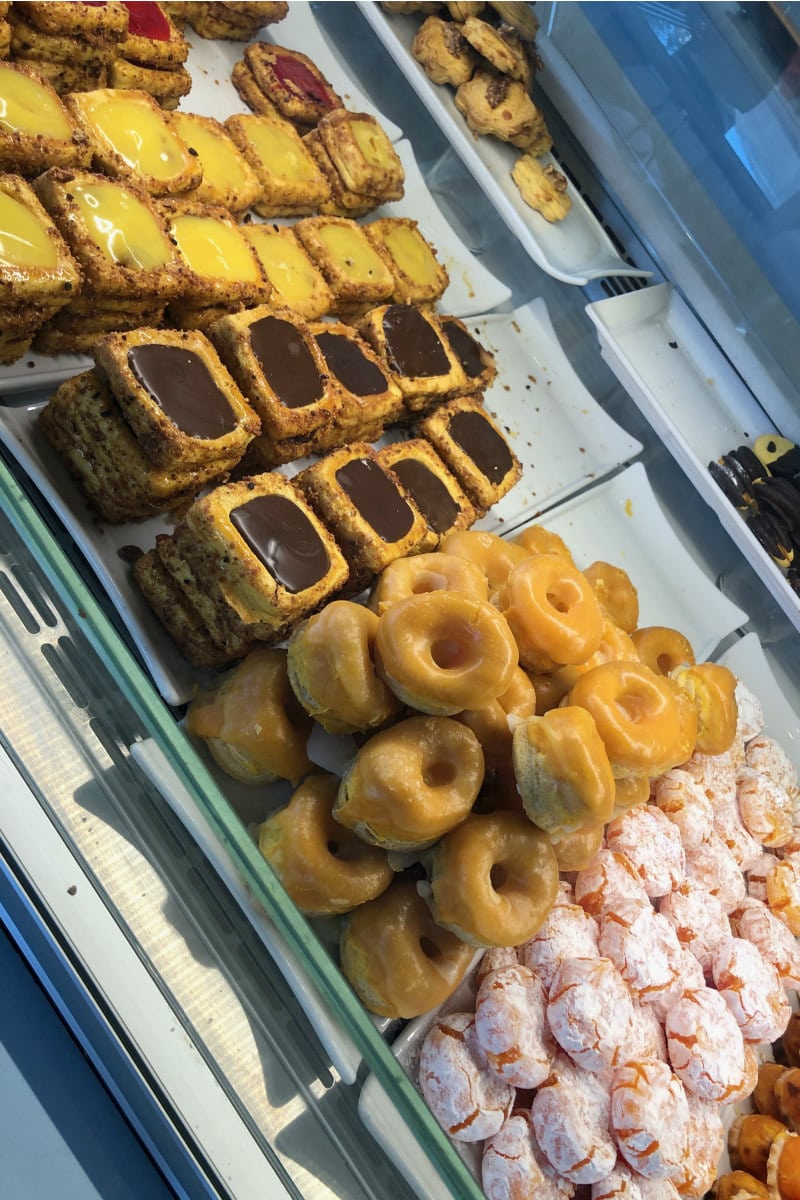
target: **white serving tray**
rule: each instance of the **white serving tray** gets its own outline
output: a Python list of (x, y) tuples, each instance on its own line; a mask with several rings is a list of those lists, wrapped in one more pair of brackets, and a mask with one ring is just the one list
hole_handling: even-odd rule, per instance
[[(591, 279), (609, 276), (646, 276), (650, 273), (632, 266), (621, 257), (594, 214), (570, 181), (567, 188), (573, 207), (563, 222), (551, 223), (524, 203), (511, 177), (511, 169), (519, 153), (517, 149), (492, 137), (474, 138), (454, 104), (454, 94), (450, 87), (433, 84), (411, 53), (411, 46), (420, 22), (419, 16), (388, 13), (371, 0), (359, 0), (361, 12), (486, 195), (492, 200), (500, 216), (534, 262), (547, 273), (567, 283), (584, 285)], [(542, 159), (559, 166), (549, 154)]]
[(709, 659), (723, 640), (750, 620), (747, 614), (724, 595), (693, 558), (678, 537), (655, 496), (643, 466), (639, 462), (546, 514), (541, 523), (561, 535), (581, 569), (596, 560), (606, 561), (627, 571), (638, 591), (641, 626), (664, 625), (678, 629), (691, 641), (698, 662)]
[[(543, 300), (539, 300), (515, 313), (475, 319), (474, 328), (498, 350), (498, 379), (486, 395), (487, 406), (497, 413), (525, 466), (525, 476), (481, 524), (497, 531), (528, 521), (535, 512), (622, 464), (642, 447), (607, 418), (573, 372), (553, 332)], [(42, 401), (0, 406), (0, 439), (61, 519), (103, 587), (165, 701), (174, 707), (185, 703), (208, 674), (190, 666), (162, 628), (132, 580), (129, 548), (147, 551), (155, 545), (156, 536), (172, 529), (164, 516), (122, 525), (105, 524), (91, 513), (79, 487), (36, 425)], [(303, 463), (283, 467), (285, 474), (293, 474)]]
[(774, 432), (776, 428), (672, 286), (661, 284), (588, 305), (586, 310), (597, 330), (602, 356), (675, 458), (795, 627), (800, 631), (800, 602), (780, 571), (710, 476), (707, 464), (741, 444), (749, 444), (760, 434)]

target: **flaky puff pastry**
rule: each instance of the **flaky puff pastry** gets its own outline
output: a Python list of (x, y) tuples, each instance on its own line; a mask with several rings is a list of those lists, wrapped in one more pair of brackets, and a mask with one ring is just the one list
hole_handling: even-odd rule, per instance
[(346, 188), (357, 193), (371, 195), (385, 201), (401, 198), (403, 193), (404, 168), (387, 135), (375, 117), (366, 113), (356, 113), (337, 108), (318, 121), (317, 131), (325, 150), (330, 157)]
[(573, 204), (567, 190), (567, 178), (551, 164), (544, 164), (531, 154), (523, 154), (517, 160), (512, 169), (512, 178), (517, 186), (524, 201), (527, 205), (540, 213), (547, 221), (553, 223), (565, 219)]
[(471, 78), (477, 64), (477, 57), (462, 34), (460, 26), (453, 21), (444, 20), (440, 17), (432, 15), (427, 17), (415, 35), (412, 45), (412, 55), (420, 64), (429, 78), (436, 84), (448, 84), (457, 87)]
[(461, 32), (464, 39), (500, 73), (520, 82), (529, 88), (532, 78), (532, 67), (522, 41), (510, 32), (498, 29), (476, 16), (469, 16), (464, 21)]
[(523, 150), (528, 149), (541, 135), (543, 119), (523, 84), (506, 76), (478, 70), (470, 80), (460, 86), (455, 93), (455, 103), (474, 135), (492, 135)]

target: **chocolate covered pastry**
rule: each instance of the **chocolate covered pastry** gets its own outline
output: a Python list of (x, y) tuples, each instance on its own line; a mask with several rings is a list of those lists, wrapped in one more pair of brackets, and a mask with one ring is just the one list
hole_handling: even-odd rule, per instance
[(393, 443), (378, 451), (380, 461), (391, 468), (426, 521), (429, 533), (422, 550), (435, 550), (447, 534), (457, 530), (470, 528), (482, 513), (476, 508), (430, 443), (426, 439), (414, 438)]
[(472, 501), (482, 510), (487, 510), (510, 490), (521, 476), (521, 464), (504, 435), (477, 398), (464, 397), (452, 400), (442, 406), (418, 425), (418, 433), (429, 439)]

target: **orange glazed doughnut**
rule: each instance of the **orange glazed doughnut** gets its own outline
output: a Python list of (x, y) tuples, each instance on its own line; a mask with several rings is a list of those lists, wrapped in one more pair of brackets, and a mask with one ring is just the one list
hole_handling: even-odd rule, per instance
[(734, 740), (737, 726), (736, 678), (727, 667), (708, 662), (674, 669), (670, 677), (692, 698), (697, 714), (697, 732), (696, 747), (699, 752), (712, 755), (722, 754), (730, 748)]
[(681, 666), (695, 664), (694, 652), (688, 639), (679, 631), (669, 627), (657, 626), (637, 628), (632, 634), (632, 638), (641, 659), (655, 674), (668, 675), (675, 669)]
[(393, 874), (385, 851), (369, 845), (334, 821), (331, 810), (339, 785), (338, 777), (327, 775), (314, 775), (308, 777), (293, 794), (288, 804), (269, 816), (259, 827), (258, 842), (260, 852), (278, 876), (289, 896), (304, 913), (311, 915), (328, 915), (346, 912), (381, 894), (391, 883)]
[(458, 591), (481, 601), (488, 601), (488, 584), (485, 576), (478, 566), (458, 556), (437, 551), (407, 556), (396, 560), (383, 570), (374, 588), (370, 603), (372, 608), (380, 615), (391, 605), (410, 596), (442, 591)]
[(346, 978), (369, 1011), (389, 1018), (413, 1018), (436, 1007), (449, 997), (464, 977), (474, 957), (474, 949), (436, 924), (412, 880), (397, 879), (382, 895), (352, 911), (343, 921), (340, 939), (340, 966)]
[(484, 772), (483, 754), (473, 731), (449, 718), (414, 716), (376, 734), (363, 745), (342, 778), (333, 812), (336, 821), (370, 843), (397, 850), (420, 849), (431, 845), (468, 816), (480, 789)]
[(568, 706), (554, 709), (541, 717), (533, 716), (518, 724), (514, 730), (512, 752), (517, 785), (526, 812), (532, 822), (555, 837), (566, 834), (586, 825), (603, 824), (611, 818), (615, 792), (612, 771), (605, 748), (590, 713), (583, 708)]
[(515, 542), (506, 540), (493, 533), (474, 530), (457, 530), (447, 535), (440, 545), (440, 550), (445, 553), (455, 555), (477, 566), (483, 573), (487, 581), (490, 598), (494, 595), (507, 578), (511, 570), (529, 557), (529, 551)]
[(558, 868), (555, 854), (547, 836), (525, 818), (511, 812), (502, 811), (489, 814), (473, 814), (461, 825), (443, 837), (431, 854), (429, 906), (437, 923), (455, 933), (465, 941), (475, 946), (517, 946), (533, 937), (542, 925), (554, 903), (558, 888)]
[(378, 672), (395, 695), (406, 704), (425, 713), (448, 716), (485, 705), (508, 690), (518, 663), (517, 647), (508, 624), (492, 605), (455, 592), (441, 592), (412, 596), (389, 607), (379, 618), (376, 640)]
[(311, 720), (300, 706), (289, 683), (286, 650), (258, 647), (231, 670), (222, 676), (213, 690), (193, 700), (187, 712), (186, 725), (190, 733), (205, 740), (212, 757), (228, 774), (245, 783), (262, 784), (284, 779), (297, 783), (314, 768), (306, 753), (306, 745), (312, 726)]
[(287, 655), (288, 672), (293, 691), (305, 710), (329, 733), (346, 733), (367, 730), (385, 723), (401, 710), (400, 702), (375, 672), (373, 658), (378, 617), (361, 605), (345, 600), (331, 602), (297, 628), (289, 640)]
[(604, 744), (615, 776), (621, 777), (644, 774), (655, 777), (678, 763), (684, 744), (684, 732), (677, 702), (669, 681), (655, 673), (642, 663), (618, 661), (603, 664), (578, 677), (569, 694), (569, 703), (586, 709), (593, 717), (600, 737)]
[(551, 838), (560, 872), (579, 872), (592, 862), (602, 845), (604, 836), (604, 827), (600, 824), (581, 827), (573, 832), (557, 838)]
[(511, 539), (513, 543), (522, 546), (529, 554), (552, 553), (558, 554), (572, 562), (573, 556), (563, 539), (556, 533), (540, 525), (534, 524), (521, 531)]
[(603, 631), (603, 617), (597, 597), (583, 574), (570, 562), (558, 554), (533, 554), (512, 570), (497, 595), (497, 605), (507, 620), (518, 643), (520, 662), (531, 671), (548, 671), (557, 666), (582, 663), (598, 649)]
[(637, 629), (639, 614), (638, 592), (627, 573), (622, 569), (599, 559), (588, 566), (583, 572), (596, 594), (603, 610), (625, 633), (631, 634)]
[(571, 668), (561, 668), (553, 671), (540, 673), (531, 671), (527, 672), (534, 687), (536, 698), (536, 715), (541, 716), (557, 707), (570, 690), (577, 676), (575, 671)]
[(510, 686), (502, 695), (485, 706), (475, 709), (467, 709), (458, 714), (456, 719), (470, 728), (476, 735), (483, 748), (487, 769), (497, 767), (510, 761), (512, 745), (512, 727), (518, 721), (535, 714), (536, 697), (533, 685), (523, 670), (517, 666), (513, 674)]
[(650, 780), (646, 774), (629, 776), (625, 778), (615, 778), (615, 792), (613, 814), (614, 818), (631, 809), (647, 803), (650, 796)]

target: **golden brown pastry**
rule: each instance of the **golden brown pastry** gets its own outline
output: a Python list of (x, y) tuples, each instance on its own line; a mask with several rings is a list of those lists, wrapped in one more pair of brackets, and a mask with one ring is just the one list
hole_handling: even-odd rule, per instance
[(493, 68), (501, 74), (522, 82), (528, 89), (532, 80), (532, 67), (522, 41), (507, 29), (499, 29), (476, 16), (468, 16), (463, 23), (461, 31), (464, 38), (473, 49), (491, 64)]
[(459, 86), (455, 94), (455, 103), (458, 110), (464, 117), (471, 131), (477, 135), (492, 135), (523, 150), (527, 150), (540, 135), (543, 119), (523, 84), (506, 76), (499, 76), (489, 71), (477, 70), (471, 79)]
[(567, 180), (564, 174), (560, 172), (551, 164), (543, 164), (532, 153), (521, 155), (514, 164), (511, 174), (524, 202), (543, 216), (547, 221), (554, 223), (564, 219), (571, 209), (572, 202), (567, 190)]
[(427, 17), (416, 33), (412, 46), (412, 54), (421, 65), (430, 79), (437, 84), (449, 84), (457, 88), (471, 77), (478, 60), (461, 31), (461, 27), (453, 21), (445, 20), (438, 16), (432, 15)]

